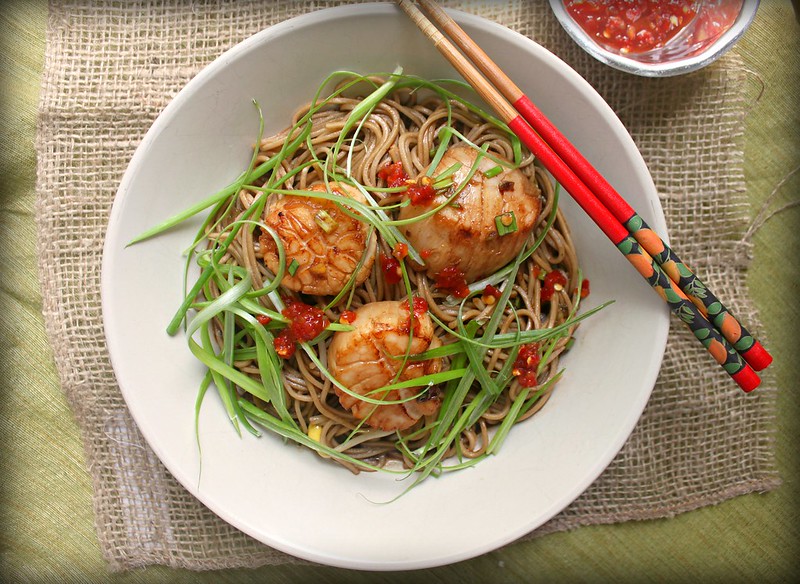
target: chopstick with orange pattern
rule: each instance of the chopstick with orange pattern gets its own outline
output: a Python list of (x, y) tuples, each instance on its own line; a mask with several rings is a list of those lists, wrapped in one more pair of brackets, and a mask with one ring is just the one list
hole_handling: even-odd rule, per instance
[[(430, 0), (419, 0), (422, 6), (492, 81), (491, 84), (425, 16), (410, 0), (398, 0), (398, 4), (464, 78), (499, 115), (639, 272), (667, 303), (670, 308), (692, 331), (694, 335), (745, 392), (753, 391), (760, 383), (758, 375), (737, 349), (749, 355), (754, 366), (761, 369), (769, 364), (771, 357), (741, 326), (730, 326), (732, 317), (715, 297), (706, 307), (703, 296), (707, 289), (696, 284), (698, 280), (622, 198), (543, 115), (521, 91), (442, 9)], [(691, 298), (679, 286), (682, 274), (695, 298)], [(707, 318), (710, 313), (730, 338), (726, 338)], [(663, 266), (650, 255), (649, 250), (664, 262)]]
[(772, 357), (756, 339), (740, 324), (725, 306), (662, 239), (651, 230), (647, 224), (608, 182), (561, 133), (522, 91), (450, 17), (436, 3), (429, 0), (419, 0), (420, 4), (427, 13), (470, 58), (477, 67), (495, 86), (531, 126), (570, 167), (585, 184), (589, 185), (596, 196), (631, 233), (637, 241), (659, 264), (666, 273), (698, 308), (720, 330), (723, 335), (755, 370), (763, 370), (771, 363)]

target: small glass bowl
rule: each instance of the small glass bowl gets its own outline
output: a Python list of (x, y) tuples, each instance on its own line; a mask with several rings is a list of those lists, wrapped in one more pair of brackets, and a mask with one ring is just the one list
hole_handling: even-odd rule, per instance
[(599, 61), (617, 69), (640, 76), (659, 77), (674, 76), (697, 70), (710, 64), (731, 48), (749, 26), (755, 16), (760, 0), (743, 0), (740, 11), (731, 26), (710, 42), (699, 43), (694, 40), (697, 28), (702, 22), (703, 11), (708, 11), (727, 0), (696, 0), (697, 16), (684, 28), (662, 46), (643, 52), (626, 54), (619, 50), (603, 46), (594, 39), (574, 20), (565, 7), (565, 0), (549, 0), (552, 9), (560, 24), (578, 45)]

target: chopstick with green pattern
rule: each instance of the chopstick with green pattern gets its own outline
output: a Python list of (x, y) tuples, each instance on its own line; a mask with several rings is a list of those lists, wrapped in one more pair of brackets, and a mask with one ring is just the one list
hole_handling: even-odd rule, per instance
[(766, 350), (739, 322), (726, 307), (662, 239), (648, 227), (646, 223), (624, 199), (530, 100), (522, 91), (436, 3), (430, 0), (420, 0), (419, 4), (463, 51), (541, 137), (590, 189), (600, 201), (633, 235), (645, 251), (656, 260), (667, 274), (742, 356), (755, 371), (763, 370), (771, 363), (772, 357)]
[(409, 0), (397, 0), (400, 5), (423, 32), (523, 141), (631, 262), (724, 368), (745, 391), (752, 391), (760, 382), (753, 370), (765, 368), (772, 360), (771, 356), (730, 314), (724, 306), (641, 218), (599, 173), (462, 29), (433, 0), (419, 0), (419, 4), (487, 77), (482, 76), (416, 8)]

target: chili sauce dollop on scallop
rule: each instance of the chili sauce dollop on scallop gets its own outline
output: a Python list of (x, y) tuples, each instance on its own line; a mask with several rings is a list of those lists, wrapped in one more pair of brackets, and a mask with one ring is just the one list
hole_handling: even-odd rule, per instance
[[(290, 290), (313, 295), (336, 295), (343, 289), (358, 268), (354, 285), (359, 285), (368, 277), (375, 258), (377, 245), (375, 236), (370, 234), (368, 225), (349, 215), (334, 201), (299, 195), (286, 195), (272, 202), (266, 212), (265, 223), (275, 230), (284, 247), (287, 270), (281, 284)], [(280, 266), (277, 247), (271, 236), (265, 232), (259, 239), (265, 263), (275, 274)], [(365, 197), (355, 188), (343, 183), (329, 183), (330, 192), (361, 202), (366, 202)], [(308, 191), (327, 192), (326, 186), (322, 183), (309, 187)]]
[[(424, 250), (426, 270), (431, 279), (447, 269), (460, 271), (467, 282), (472, 282), (493, 273), (513, 259), (521, 250), (533, 229), (541, 210), (541, 201), (539, 187), (518, 169), (505, 167), (497, 174), (487, 171), (496, 170), (497, 163), (485, 155), (478, 163), (476, 171), (453, 201), (432, 216), (405, 225), (403, 230), (410, 243), (418, 250)], [(456, 163), (462, 164), (452, 177), (453, 185), (437, 193), (430, 203), (419, 205), (411, 203), (400, 210), (400, 220), (417, 217), (442, 203), (464, 183), (479, 154), (472, 146), (457, 143), (446, 151), (432, 175), (437, 176)]]
[(331, 373), (343, 385), (356, 394), (386, 401), (393, 401), (411, 398), (404, 402), (379, 405), (355, 397), (337, 387), (336, 391), (341, 405), (372, 427), (388, 431), (403, 430), (412, 426), (422, 417), (436, 414), (441, 404), (441, 397), (430, 388), (424, 391), (419, 387), (390, 390), (386, 392), (371, 392), (394, 382), (414, 379), (438, 372), (442, 366), (441, 359), (417, 360), (403, 360), (405, 353), (414, 356), (441, 345), (441, 341), (434, 333), (434, 327), (423, 298), (414, 298), (412, 319), (408, 301), (383, 301), (366, 304), (356, 309), (351, 331), (336, 331), (327, 352), (328, 363)]

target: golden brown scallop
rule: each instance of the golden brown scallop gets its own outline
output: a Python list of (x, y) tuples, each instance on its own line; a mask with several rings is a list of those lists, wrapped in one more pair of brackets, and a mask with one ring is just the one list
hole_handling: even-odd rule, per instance
[[(402, 356), (408, 351), (412, 356), (441, 345), (423, 301), (420, 309), (420, 299), (414, 299), (413, 335), (410, 335), (411, 319), (407, 301), (386, 301), (369, 303), (355, 310), (354, 330), (335, 333), (327, 351), (328, 365), (333, 376), (343, 385), (356, 394), (363, 395), (397, 381), (413, 379), (440, 371), (441, 359), (432, 359), (424, 361), (407, 361), (403, 366)], [(358, 419), (365, 419), (370, 426), (384, 430), (402, 430), (410, 427), (422, 417), (437, 413), (441, 402), (438, 394), (429, 389), (417, 398), (422, 388), (416, 387), (374, 394), (370, 397), (390, 401), (413, 398), (403, 403), (378, 405), (362, 400), (336, 388), (340, 403)]]
[[(537, 185), (518, 169), (505, 169), (494, 177), (487, 177), (484, 173), (498, 165), (486, 156), (478, 164), (478, 169), (453, 203), (432, 216), (404, 226), (402, 230), (416, 250), (425, 252), (426, 272), (433, 278), (445, 268), (453, 266), (463, 273), (468, 283), (493, 273), (513, 259), (523, 246), (532, 231), (541, 210), (540, 192)], [(418, 216), (446, 200), (465, 179), (479, 152), (467, 145), (458, 143), (447, 150), (433, 173), (435, 177), (458, 161), (462, 166), (453, 176), (454, 185), (439, 193), (431, 203), (424, 205), (409, 205), (401, 209), (400, 218), (405, 219)], [(498, 232), (496, 219), (507, 222), (511, 221), (512, 215), (517, 227), (516, 231), (501, 236)]]
[[(282, 285), (291, 290), (314, 295), (335, 295), (342, 290), (364, 257), (363, 263), (357, 274), (355, 285), (361, 284), (368, 276), (375, 258), (377, 244), (374, 232), (370, 237), (368, 224), (348, 215), (333, 201), (303, 196), (286, 195), (273, 202), (267, 209), (265, 223), (275, 229), (285, 249), (287, 268), (294, 260), (296, 269), (293, 275), (287, 272), (282, 281)], [(280, 265), (277, 248), (271, 236), (265, 233), (259, 239), (265, 263), (274, 274)], [(330, 183), (331, 192), (365, 203), (365, 198), (357, 189), (343, 183)], [(310, 186), (309, 191), (326, 192), (325, 184)]]

